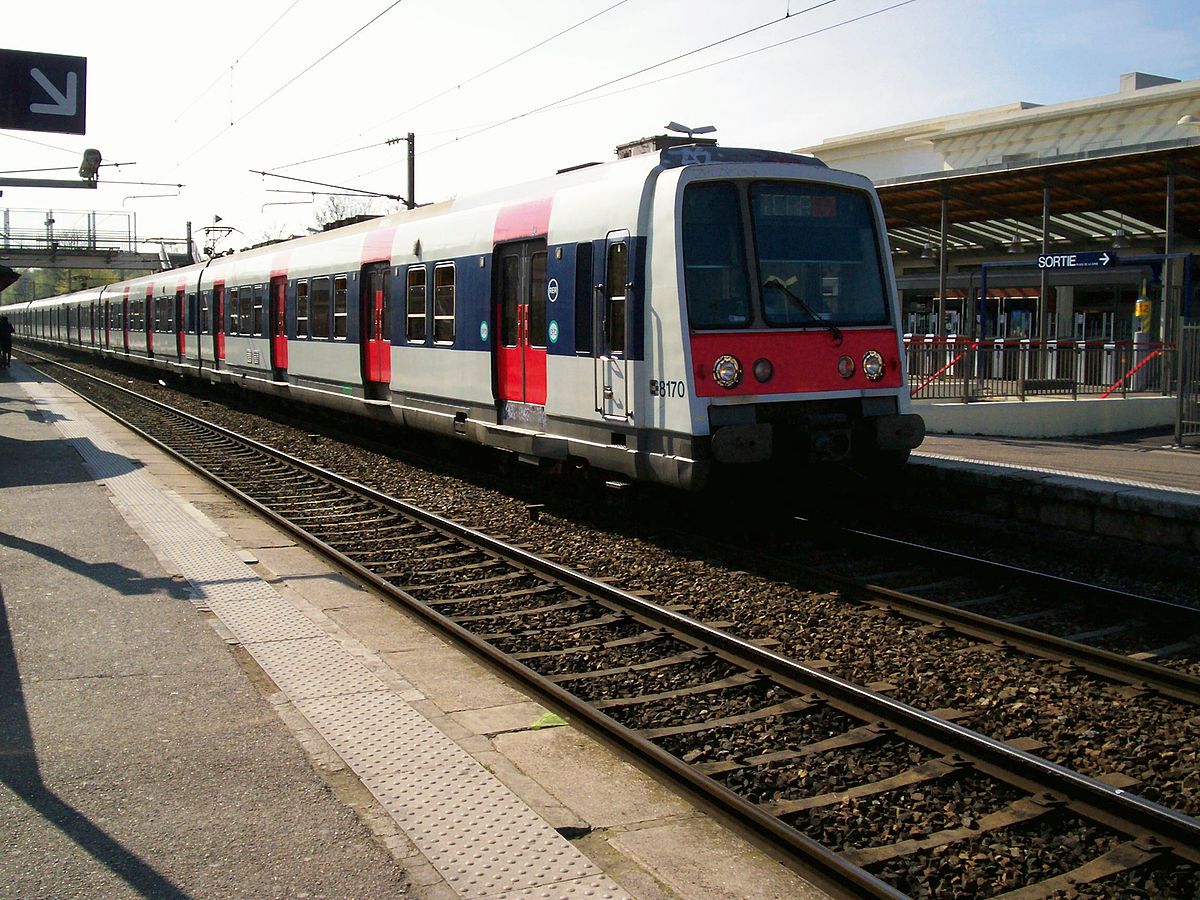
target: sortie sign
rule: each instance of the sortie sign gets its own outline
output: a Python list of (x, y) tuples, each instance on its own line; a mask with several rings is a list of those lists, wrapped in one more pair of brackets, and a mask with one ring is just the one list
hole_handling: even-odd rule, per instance
[(1099, 252), (1086, 252), (1062, 254), (1046, 254), (1038, 257), (1038, 268), (1043, 269), (1083, 268), (1106, 267), (1115, 264), (1118, 259), (1104, 250)]
[(0, 129), (79, 134), (86, 134), (86, 58), (12, 50), (0, 50)]

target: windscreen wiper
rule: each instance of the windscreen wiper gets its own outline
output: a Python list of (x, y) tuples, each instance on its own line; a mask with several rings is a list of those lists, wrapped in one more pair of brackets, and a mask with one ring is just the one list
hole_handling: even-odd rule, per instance
[(811, 318), (815, 322), (830, 331), (835, 340), (835, 344), (840, 346), (843, 340), (842, 332), (836, 325), (823, 319), (799, 296), (790, 290), (790, 286), (798, 279), (794, 276), (785, 282), (776, 275), (767, 276), (762, 288), (773, 288), (782, 292)]

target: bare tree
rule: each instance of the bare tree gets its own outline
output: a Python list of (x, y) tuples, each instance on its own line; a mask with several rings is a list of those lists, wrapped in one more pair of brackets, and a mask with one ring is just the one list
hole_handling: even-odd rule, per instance
[(378, 198), (366, 197), (349, 197), (337, 195), (327, 196), (319, 205), (314, 208), (314, 219), (318, 227), (322, 228), (332, 223), (356, 216), (363, 215), (382, 214)]

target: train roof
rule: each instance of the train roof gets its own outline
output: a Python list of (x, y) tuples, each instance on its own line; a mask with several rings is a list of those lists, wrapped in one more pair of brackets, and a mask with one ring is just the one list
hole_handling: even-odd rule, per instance
[(263, 258), (293, 252), (302, 253), (321, 246), (360, 240), (370, 233), (438, 219), (448, 215), (550, 197), (571, 189), (599, 185), (607, 192), (619, 192), (621, 187), (627, 188), (631, 197), (638, 197), (647, 178), (655, 171), (710, 164), (790, 164), (826, 171), (828, 166), (814, 157), (762, 149), (720, 147), (716, 145), (682, 145), (607, 162), (589, 163), (526, 182), (400, 211), (321, 232), (262, 245), (186, 266), (54, 297), (6, 306), (35, 309), (42, 305), (70, 302), (95, 302), (103, 291), (111, 297), (120, 297), (128, 289), (130, 296), (141, 296), (146, 288), (174, 287), (195, 278), (204, 268), (234, 272), (243, 267), (260, 264)]

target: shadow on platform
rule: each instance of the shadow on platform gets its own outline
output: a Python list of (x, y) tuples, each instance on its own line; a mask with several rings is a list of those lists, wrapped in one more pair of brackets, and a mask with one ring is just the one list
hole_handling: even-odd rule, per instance
[(114, 839), (51, 789), (42, 779), (25, 702), (2, 590), (0, 590), (0, 781), (23, 802), (141, 896), (177, 900), (187, 900), (188, 895), (136, 854)]

